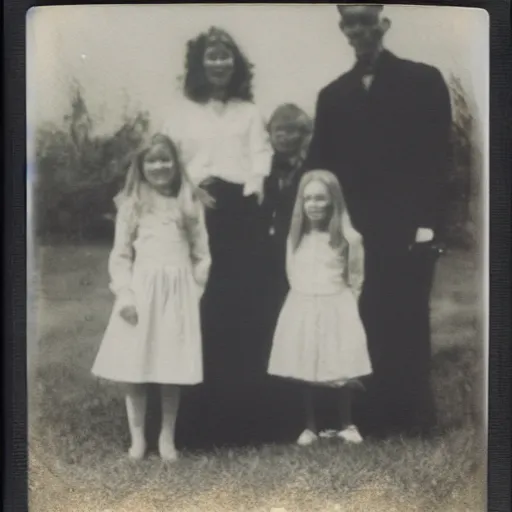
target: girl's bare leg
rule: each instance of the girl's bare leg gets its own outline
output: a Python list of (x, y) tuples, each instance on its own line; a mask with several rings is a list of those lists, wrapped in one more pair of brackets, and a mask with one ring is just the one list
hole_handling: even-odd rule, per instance
[(162, 421), (161, 431), (159, 439), (159, 448), (160, 456), (165, 460), (171, 461), (176, 459), (177, 455), (175, 447), (175, 430), (180, 398), (180, 387), (173, 385), (161, 385), (161, 399)]
[(141, 459), (144, 457), (146, 450), (145, 427), (145, 422), (147, 398), (147, 392), (145, 384), (128, 384), (125, 399), (128, 422), (131, 438), (131, 446), (129, 450), (129, 456), (134, 459)]

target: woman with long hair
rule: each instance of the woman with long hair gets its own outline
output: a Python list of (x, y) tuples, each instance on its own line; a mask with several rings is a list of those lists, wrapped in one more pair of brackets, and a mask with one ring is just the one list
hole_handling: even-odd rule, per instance
[(164, 130), (176, 141), (189, 178), (213, 198), (214, 204), (205, 212), (212, 259), (210, 278), (202, 303), (202, 316), (204, 344), (205, 379), (203, 387), (191, 394), (184, 403), (183, 432), (187, 446), (201, 440), (208, 445), (249, 443), (258, 437), (258, 424), (265, 412), (255, 404), (262, 398), (259, 387), (265, 372), (265, 358), (263, 345), (265, 285), (265, 259), (261, 257), (261, 246), (267, 236), (262, 210), (265, 177), (270, 173), (272, 152), (265, 124), (252, 96), (252, 66), (232, 37), (223, 30), (214, 27), (188, 42), (185, 65), (186, 71), (183, 83), (184, 99), (170, 111)]

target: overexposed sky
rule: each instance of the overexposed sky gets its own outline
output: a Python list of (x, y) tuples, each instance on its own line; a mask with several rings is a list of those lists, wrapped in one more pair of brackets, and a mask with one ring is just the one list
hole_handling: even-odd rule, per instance
[[(255, 66), (255, 98), (266, 117), (281, 102), (294, 101), (313, 114), (317, 92), (331, 80), (352, 66), (353, 54), (338, 28), (338, 15), (333, 5), (193, 5), (91, 5), (42, 7), (31, 10), (27, 16), (27, 91), (29, 126), (36, 127), (41, 121), (59, 121), (69, 107), (68, 86), (74, 77), (83, 85), (87, 101), (101, 131), (111, 129), (119, 120), (124, 107), (147, 109), (157, 127), (179, 93), (177, 77), (182, 74), (186, 41), (212, 25), (223, 27), (231, 33)], [(387, 47), (400, 56), (436, 65), (447, 78), (451, 74), (458, 76), (482, 115), (486, 114), (488, 39), (487, 13), (483, 10), (451, 7), (390, 6), (385, 9), (393, 24), (386, 38)]]

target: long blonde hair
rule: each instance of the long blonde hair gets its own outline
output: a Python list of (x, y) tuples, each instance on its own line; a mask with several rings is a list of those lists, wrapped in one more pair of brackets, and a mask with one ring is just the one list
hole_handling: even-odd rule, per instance
[(293, 211), (289, 236), (292, 250), (295, 251), (299, 245), (302, 238), (308, 230), (308, 222), (304, 212), (304, 191), (307, 185), (314, 181), (319, 181), (325, 185), (329, 193), (331, 200), (331, 206), (330, 217), (328, 225), (328, 230), (330, 237), (330, 245), (334, 248), (338, 248), (342, 249), (348, 244), (343, 228), (342, 218), (346, 210), (346, 206), (341, 187), (339, 182), (335, 175), (329, 171), (323, 170), (313, 170), (304, 174), (300, 181)]

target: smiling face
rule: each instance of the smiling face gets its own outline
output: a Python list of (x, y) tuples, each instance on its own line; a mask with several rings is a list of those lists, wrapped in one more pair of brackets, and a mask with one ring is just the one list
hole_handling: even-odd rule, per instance
[(229, 47), (222, 43), (216, 43), (206, 47), (203, 59), (203, 64), (206, 77), (211, 86), (217, 89), (224, 89), (228, 87), (234, 74), (235, 64), (234, 54)]
[(174, 157), (169, 148), (164, 143), (157, 143), (151, 147), (144, 157), (142, 168), (144, 177), (150, 186), (160, 191), (169, 190), (175, 180), (178, 171)]
[(326, 224), (332, 208), (332, 200), (327, 186), (321, 180), (313, 180), (305, 186), (303, 193), (304, 212), (307, 218), (313, 226), (317, 228)]
[(282, 121), (276, 120), (270, 127), (270, 135), (272, 146), (277, 153), (285, 155), (295, 155), (299, 151), (304, 135), (299, 125), (290, 121)]
[(362, 58), (373, 55), (377, 52), (381, 45), (383, 37), (389, 27), (389, 20), (381, 17), (381, 10), (375, 6), (366, 6), (344, 6), (339, 9), (341, 15), (340, 28), (348, 40), (349, 44), (353, 47), (357, 57)]

